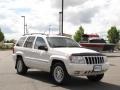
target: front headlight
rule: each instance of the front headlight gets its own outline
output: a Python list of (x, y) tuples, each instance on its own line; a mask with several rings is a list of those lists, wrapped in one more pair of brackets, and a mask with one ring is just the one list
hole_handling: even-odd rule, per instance
[(85, 61), (83, 57), (81, 56), (72, 56), (71, 55), (70, 60), (71, 63), (80, 64), (85, 64)]

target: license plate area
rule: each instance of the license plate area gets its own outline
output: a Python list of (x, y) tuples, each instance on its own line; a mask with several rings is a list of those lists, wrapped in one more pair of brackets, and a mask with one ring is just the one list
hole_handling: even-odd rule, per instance
[(93, 71), (97, 72), (102, 71), (102, 66), (100, 65), (96, 65), (93, 67)]

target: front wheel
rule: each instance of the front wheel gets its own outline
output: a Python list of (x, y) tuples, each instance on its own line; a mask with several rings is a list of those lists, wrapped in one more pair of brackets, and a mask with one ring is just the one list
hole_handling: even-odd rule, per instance
[(57, 84), (61, 84), (66, 82), (67, 80), (68, 82), (69, 77), (68, 79), (69, 76), (64, 65), (65, 64), (59, 63), (55, 63), (52, 67), (52, 71), (51, 75), (52, 73), (52, 77), (55, 83)]
[(101, 80), (104, 76), (104, 74), (101, 74), (99, 75), (87, 76), (87, 78), (91, 81), (92, 81), (96, 82)]

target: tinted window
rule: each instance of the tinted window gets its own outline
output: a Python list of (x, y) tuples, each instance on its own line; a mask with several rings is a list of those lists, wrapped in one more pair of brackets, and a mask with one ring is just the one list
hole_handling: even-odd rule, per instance
[(59, 47), (80, 47), (75, 41), (69, 38), (63, 37), (47, 37), (48, 42), (50, 46), (54, 48)]
[(35, 37), (28, 37), (24, 45), (24, 47), (31, 48), (32, 48)]
[(37, 49), (38, 49), (39, 46), (46, 46), (46, 44), (43, 38), (40, 37), (39, 36), (36, 40), (34, 48)]
[(27, 37), (21, 37), (17, 43), (16, 46), (22, 46), (26, 38)]

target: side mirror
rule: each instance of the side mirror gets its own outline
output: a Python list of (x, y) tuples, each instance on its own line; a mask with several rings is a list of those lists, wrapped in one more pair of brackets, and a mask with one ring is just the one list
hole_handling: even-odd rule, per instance
[(39, 51), (40, 50), (43, 50), (48, 51), (48, 50), (47, 46), (38, 46)]

